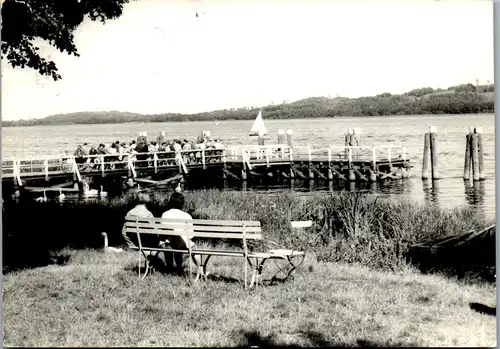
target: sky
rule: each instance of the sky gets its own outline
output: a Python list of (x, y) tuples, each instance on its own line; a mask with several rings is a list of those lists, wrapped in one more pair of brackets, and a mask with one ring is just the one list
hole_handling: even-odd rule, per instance
[(392, 1), (330, 0), (285, 1), (207, 0), (138, 0), (125, 5), (123, 16), (105, 24), (85, 20), (75, 33), (75, 41), (81, 57), (68, 56), (47, 46), (42, 47), (42, 54), (56, 62), (63, 79), (56, 82), (29, 69), (12, 68), (2, 60), (2, 120), (13, 120), (45, 117), (49, 115), (82, 111), (126, 111), (146, 114), (161, 113), (191, 113), (242, 107), (259, 107), (316, 96), (361, 97), (387, 92), (401, 93), (420, 87), (444, 88), (463, 83), (494, 83), (493, 6), (490, 0), (396, 0)]

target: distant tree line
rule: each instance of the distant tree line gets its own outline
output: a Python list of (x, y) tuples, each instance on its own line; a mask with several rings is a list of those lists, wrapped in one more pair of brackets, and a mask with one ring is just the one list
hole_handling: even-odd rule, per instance
[[(412, 90), (403, 94), (396, 94), (384, 93), (370, 97), (350, 98), (338, 97), (334, 98), (322, 97), (313, 97), (289, 103), (285, 103), (263, 107), (264, 119), (320, 118), (325, 117), (360, 116), (416, 115), (429, 114), (450, 114), (489, 113), (494, 112), (494, 85), (482, 85), (464, 84), (451, 87), (445, 90), (428, 87)], [(253, 107), (228, 109), (192, 114), (179, 114), (169, 113), (150, 115), (113, 111), (103, 112), (82, 112), (54, 115), (44, 118), (13, 121), (3, 121), (2, 126), (58, 125), (67, 124), (93, 124), (139, 122), (209, 121), (214, 120), (243, 120), (254, 119), (261, 108)]]

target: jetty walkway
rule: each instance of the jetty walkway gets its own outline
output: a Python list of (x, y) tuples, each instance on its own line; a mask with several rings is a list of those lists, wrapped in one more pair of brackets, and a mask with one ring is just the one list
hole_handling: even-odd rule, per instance
[(393, 144), (367, 147), (357, 146), (328, 147), (324, 148), (308, 146), (291, 146), (284, 144), (252, 145), (230, 146), (223, 149), (214, 149), (158, 152), (129, 154), (96, 155), (80, 157), (68, 156), (50, 156), (41, 158), (19, 159), (2, 159), (2, 177), (3, 187), (11, 185), (14, 190), (21, 188), (34, 191), (51, 190), (78, 190), (76, 184), (82, 187), (82, 183), (93, 183), (92, 177), (110, 178), (115, 177), (139, 183), (161, 184), (176, 180), (187, 181), (201, 181), (215, 177), (229, 180), (250, 181), (256, 178), (310, 179), (357, 181), (374, 181), (405, 178), (411, 175), (411, 168), (404, 145)]

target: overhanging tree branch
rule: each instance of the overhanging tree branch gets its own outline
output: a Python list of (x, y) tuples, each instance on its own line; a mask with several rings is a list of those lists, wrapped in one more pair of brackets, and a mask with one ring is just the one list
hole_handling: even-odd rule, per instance
[(79, 56), (74, 40), (74, 32), (87, 15), (91, 20), (104, 23), (108, 20), (120, 17), (123, 11), (123, 6), (130, 0), (4, 0), (1, 10), (2, 21), (1, 34), (2, 38), (1, 49), (2, 59), (6, 59), (12, 67), (31, 68), (36, 70), (41, 75), (51, 76), (55, 81), (61, 79), (55, 62), (43, 58), (39, 53), (39, 47), (32, 42), (36, 38), (40, 38), (59, 50), (75, 56)]

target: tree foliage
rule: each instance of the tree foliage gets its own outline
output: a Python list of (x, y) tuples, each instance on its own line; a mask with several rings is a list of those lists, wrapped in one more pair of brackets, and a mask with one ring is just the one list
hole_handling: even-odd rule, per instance
[[(475, 88), (476, 92), (457, 91), (452, 88), (448, 90), (434, 90), (430, 87), (416, 90), (436, 91), (419, 97), (409, 93), (401, 94), (393, 94), (385, 93), (372, 97), (349, 98), (341, 97), (334, 98), (322, 97), (314, 97), (288, 103), (269, 105), (263, 108), (265, 119), (321, 118), (326, 117), (355, 116), (415, 115), (430, 114), (448, 114), (489, 113), (494, 112), (494, 85), (482, 85)], [(54, 115), (41, 119), (34, 119), (14, 121), (3, 121), (2, 126), (58, 125), (65, 124), (93, 124), (139, 122), (209, 121), (220, 120), (253, 120), (261, 108), (251, 107), (250, 108), (228, 109), (192, 114), (179, 114), (169, 113), (150, 115), (112, 111), (102, 112), (82, 112)]]
[(121, 16), (124, 4), (130, 0), (5, 0), (1, 7), (2, 24), (1, 33), (2, 41), (1, 45), (2, 59), (6, 59), (11, 66), (24, 68), (28, 67), (36, 70), (42, 75), (50, 76), (55, 80), (60, 80), (60, 76), (55, 62), (42, 57), (39, 52), (40, 48), (35, 42), (36, 39), (41, 39), (60, 51), (71, 55), (80, 56), (74, 42), (74, 32), (86, 17), (104, 23), (108, 20), (117, 18)]

